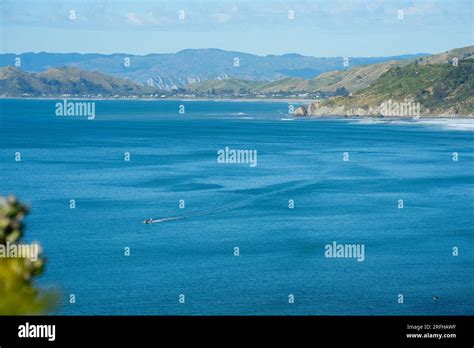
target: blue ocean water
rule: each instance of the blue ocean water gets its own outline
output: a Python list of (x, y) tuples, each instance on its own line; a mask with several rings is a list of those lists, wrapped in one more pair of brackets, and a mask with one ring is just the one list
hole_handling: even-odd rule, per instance
[[(219, 315), (420, 315), (474, 314), (474, 238), (473, 234), (474, 160), (473, 133), (414, 124), (363, 124), (349, 120), (288, 119), (288, 103), (187, 101), (96, 101), (96, 119), (55, 116), (55, 100), (1, 100), (0, 194), (13, 193), (32, 207), (27, 222), (26, 241), (39, 240), (49, 263), (39, 285), (60, 290), (64, 297), (56, 314)], [(217, 150), (226, 148), (258, 150), (258, 166), (217, 163)], [(333, 242), (365, 245), (365, 258), (362, 263), (353, 258), (325, 258), (325, 245)], [(142, 220), (190, 214), (190, 218), (146, 226)], [(452, 152), (459, 152), (459, 162), (452, 161)], [(178, 303), (178, 294), (185, 294), (185, 304)], [(69, 209), (70, 199), (76, 199), (76, 209)], [(76, 304), (69, 304), (69, 294), (75, 294)], [(15, 162), (15, 152), (21, 152), (21, 162)], [(178, 114), (180, 104), (185, 105), (185, 114)], [(124, 161), (124, 152), (130, 152), (130, 161)], [(287, 207), (290, 198), (295, 204), (294, 210)], [(185, 200), (185, 209), (179, 209), (179, 200)], [(124, 256), (125, 247), (130, 247), (131, 256)], [(289, 294), (294, 294), (295, 303), (288, 303)], [(398, 303), (398, 294), (404, 295), (404, 304)], [(398, 200), (403, 198), (404, 208), (398, 209)], [(453, 247), (459, 248), (459, 256), (453, 256)], [(343, 152), (348, 152), (349, 161), (343, 161)], [(234, 247), (239, 247), (240, 256), (234, 256)]]

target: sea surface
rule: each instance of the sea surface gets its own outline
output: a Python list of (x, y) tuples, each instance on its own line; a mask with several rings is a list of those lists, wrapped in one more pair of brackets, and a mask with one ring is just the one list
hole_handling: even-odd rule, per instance
[[(25, 242), (39, 241), (48, 263), (39, 281), (39, 287), (57, 289), (64, 296), (55, 314), (80, 315), (474, 315), (474, 143), (472, 130), (441, 121), (429, 122), (291, 118), (287, 103), (206, 101), (95, 101), (95, 119), (55, 115), (56, 100), (0, 100), (0, 195), (14, 194), (32, 208), (26, 220)], [(217, 162), (217, 151), (224, 148), (257, 150), (257, 165)], [(334, 243), (364, 245), (364, 260), (325, 257), (325, 245)], [(182, 219), (145, 225), (143, 219), (157, 219), (175, 216)], [(70, 293), (75, 295), (76, 303), (69, 303)], [(70, 208), (70, 199), (76, 202), (75, 210)], [(15, 161), (16, 152), (21, 153), (21, 161)], [(289, 209), (289, 200), (294, 200), (294, 209)], [(458, 153), (458, 161), (453, 161), (453, 152)], [(185, 208), (179, 209), (180, 200), (184, 200)], [(179, 113), (180, 105), (184, 105), (184, 115)], [(131, 161), (124, 160), (128, 151)], [(180, 304), (180, 294), (186, 295)]]

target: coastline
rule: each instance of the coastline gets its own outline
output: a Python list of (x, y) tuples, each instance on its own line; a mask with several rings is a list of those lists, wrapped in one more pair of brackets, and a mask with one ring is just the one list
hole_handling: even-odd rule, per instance
[(378, 107), (374, 107), (364, 108), (354, 105), (350, 107), (344, 107), (320, 106), (321, 101), (317, 101), (298, 107), (295, 111), (295, 117), (316, 118), (326, 117), (348, 118), (361, 119), (366, 118), (381, 119), (431, 119), (429, 118), (438, 119), (474, 119), (474, 113), (464, 114), (454, 112), (452, 109), (427, 111), (422, 113), (409, 113), (405, 114), (401, 113), (393, 113), (389, 114), (385, 113)]
[(60, 96), (56, 97), (10, 97), (0, 96), (0, 99), (17, 100), (76, 100), (80, 101), (85, 100), (103, 100), (110, 101), (108, 100), (125, 101), (194, 101), (201, 101), (224, 102), (260, 102), (279, 103), (277, 102), (286, 103), (310, 103), (314, 101), (313, 99), (284, 98), (226, 98), (174, 98), (170, 97), (164, 98), (142, 98), (122, 97), (118, 98), (110, 97), (64, 97)]
[[(0, 96), (0, 100), (49, 100), (54, 101), (61, 100), (82, 101), (86, 100), (95, 101), (144, 101), (148, 102), (159, 101), (172, 101), (195, 102), (242, 102), (275, 103), (302, 104), (314, 103), (314, 99), (270, 98), (131, 98), (123, 97), (119, 98), (107, 97), (94, 97), (90, 98), (70, 97), (8, 97)], [(294, 114), (289, 116), (294, 119), (349, 120), (357, 121), (372, 120), (372, 123), (382, 123), (392, 121), (402, 121), (415, 124), (418, 121), (442, 121), (465, 120), (474, 120), (474, 116), (466, 115), (420, 115), (419, 119), (416, 119), (411, 116), (385, 116), (373, 114), (361, 115), (328, 114), (322, 115), (299, 114), (297, 110), (306, 105), (299, 105)]]
[(418, 119), (411, 116), (391, 116), (369, 115), (358, 116), (354, 115), (325, 115), (321, 116), (307, 115), (302, 116), (300, 115), (293, 115), (294, 118), (299, 119), (316, 119), (327, 120), (331, 119), (348, 120), (359, 120), (369, 119), (382, 122), (387, 121), (394, 121), (398, 120), (403, 121), (407, 121), (415, 122), (423, 120), (430, 120), (434, 121), (439, 120), (474, 120), (474, 116), (464, 115), (445, 115), (441, 116), (435, 115), (421, 115)]

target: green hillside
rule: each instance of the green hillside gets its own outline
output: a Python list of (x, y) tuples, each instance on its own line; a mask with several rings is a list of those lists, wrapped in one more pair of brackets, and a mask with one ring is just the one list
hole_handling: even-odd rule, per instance
[(263, 84), (265, 82), (249, 80), (233, 79), (224, 79), (222, 80), (212, 80), (204, 81), (188, 85), (187, 90), (191, 93), (202, 95), (234, 94), (245, 94)]
[(349, 70), (337, 71), (333, 71), (322, 74), (313, 79), (308, 82), (309, 89), (323, 91), (327, 92), (334, 91), (338, 88), (344, 87), (348, 92), (357, 92), (368, 87), (388, 71), (395, 67), (401, 67), (416, 65), (424, 65), (445, 64), (452, 63), (455, 57), (460, 61), (467, 59), (474, 56), (474, 45), (461, 48), (454, 49), (442, 53), (429, 56), (404, 60), (392, 61), (357, 67)]
[(52, 96), (67, 95), (82, 96), (86, 95), (95, 96), (140, 96), (154, 93), (154, 90), (150, 87), (139, 85), (132, 81), (102, 74), (97, 72), (85, 71), (75, 67), (53, 68), (40, 73), (28, 73), (13, 67), (0, 68), (0, 95), (4, 97), (31, 96)]
[(254, 88), (254, 92), (259, 93), (269, 93), (290, 92), (296, 93), (299, 92), (303, 92), (307, 91), (306, 84), (307, 80), (300, 78), (285, 78), (274, 81), (262, 84), (255, 89)]
[(451, 64), (413, 64), (402, 67), (394, 67), (385, 73), (369, 87), (362, 90), (350, 97), (338, 97), (332, 98), (320, 104), (320, 106), (332, 107), (359, 108), (365, 109), (376, 108), (386, 101), (390, 100), (402, 102), (408, 100), (419, 103), (423, 113), (439, 114), (448, 112), (467, 115), (474, 113), (474, 59), (460, 60), (458, 66)]

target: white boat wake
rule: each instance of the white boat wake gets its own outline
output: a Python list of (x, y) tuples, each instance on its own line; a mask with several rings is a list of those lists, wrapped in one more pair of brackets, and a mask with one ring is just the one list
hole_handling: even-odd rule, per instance
[(249, 206), (256, 201), (267, 197), (272, 195), (281, 193), (292, 190), (301, 188), (310, 184), (308, 181), (299, 185), (297, 185), (278, 190), (268, 192), (264, 193), (236, 202), (225, 204), (219, 207), (207, 210), (176, 216), (167, 217), (156, 219), (148, 219), (143, 221), (143, 223), (148, 224), (153, 224), (185, 219), (198, 217), (212, 214), (228, 212), (229, 211)]

